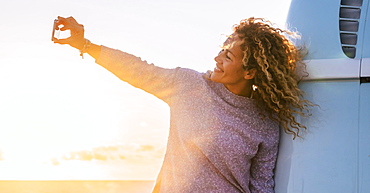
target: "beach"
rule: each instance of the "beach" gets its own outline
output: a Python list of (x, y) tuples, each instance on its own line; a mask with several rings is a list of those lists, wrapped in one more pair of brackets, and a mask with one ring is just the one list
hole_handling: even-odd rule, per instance
[(126, 180), (108, 181), (102, 181), (98, 180), (92, 181), (74, 180), (69, 181), (65, 180), (61, 181), (8, 181), (4, 180), (0, 182), (0, 193), (150, 193), (152, 189), (154, 181), (130, 181)]

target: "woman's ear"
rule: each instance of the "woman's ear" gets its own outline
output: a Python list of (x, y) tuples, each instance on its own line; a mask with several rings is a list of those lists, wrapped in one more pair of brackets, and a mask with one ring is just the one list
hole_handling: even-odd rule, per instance
[(244, 74), (244, 78), (248, 80), (252, 79), (256, 76), (257, 72), (257, 69), (253, 68), (249, 70), (246, 70)]

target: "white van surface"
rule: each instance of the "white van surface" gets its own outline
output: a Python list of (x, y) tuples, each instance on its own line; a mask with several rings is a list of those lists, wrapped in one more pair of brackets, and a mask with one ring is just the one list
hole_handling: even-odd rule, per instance
[(306, 98), (320, 106), (312, 111), (313, 116), (306, 118), (297, 117), (309, 128), (304, 132), (303, 137), (292, 140), (292, 136), (281, 132), (281, 139), (275, 177), (275, 193), (370, 193), (370, 25), (369, 0), (292, 0), (287, 20), (290, 29), (295, 28), (301, 35), (301, 41), (296, 44), (303, 44), (309, 49), (309, 53), (306, 57), (307, 67), (310, 76), (299, 85), (307, 93)]

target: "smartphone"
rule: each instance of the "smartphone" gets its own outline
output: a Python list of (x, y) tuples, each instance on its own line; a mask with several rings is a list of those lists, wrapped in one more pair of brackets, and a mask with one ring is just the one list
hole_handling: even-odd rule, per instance
[(59, 35), (60, 31), (57, 24), (58, 23), (58, 19), (55, 19), (53, 24), (52, 37), (51, 39), (53, 42), (54, 38), (59, 39)]

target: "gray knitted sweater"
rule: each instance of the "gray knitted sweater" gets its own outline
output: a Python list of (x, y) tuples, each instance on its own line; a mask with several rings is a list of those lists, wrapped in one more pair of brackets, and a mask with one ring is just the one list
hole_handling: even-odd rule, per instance
[(185, 192), (190, 193), (202, 192), (207, 193), (225, 193), (274, 192), (273, 172), (277, 156), (279, 135), (279, 128), (277, 123), (266, 118), (262, 119), (256, 106), (255, 100), (233, 94), (222, 84), (213, 82), (205, 78), (204, 74), (188, 69), (181, 68), (171, 69), (160, 68), (146, 62), (135, 56), (103, 46), (100, 56), (96, 62), (110, 71), (122, 80), (134, 86), (152, 94), (164, 101), (170, 106), (170, 130), (167, 148), (162, 168), (159, 174), (154, 192), (169, 193)]

